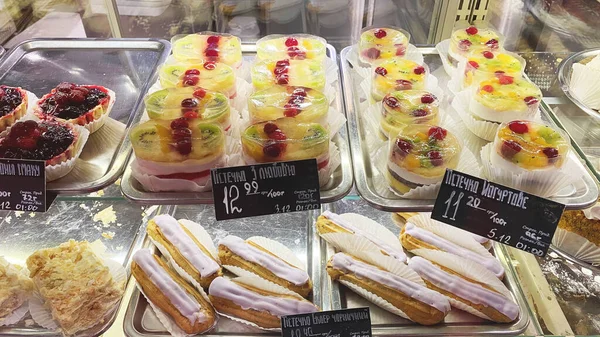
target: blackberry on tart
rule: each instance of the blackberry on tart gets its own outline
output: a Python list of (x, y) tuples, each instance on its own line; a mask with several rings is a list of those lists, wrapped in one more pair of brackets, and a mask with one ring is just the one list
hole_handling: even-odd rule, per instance
[(27, 93), (23, 89), (16, 87), (11, 87), (3, 85), (0, 85), (0, 132), (5, 130), (26, 114), (28, 105)]

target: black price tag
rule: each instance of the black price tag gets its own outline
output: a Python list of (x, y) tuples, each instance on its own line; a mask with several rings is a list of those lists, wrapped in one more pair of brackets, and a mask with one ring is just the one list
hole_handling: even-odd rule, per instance
[(372, 337), (371, 324), (369, 308), (358, 308), (354, 309), (350, 309), (320, 312), (306, 314), (283, 316), (281, 319), (282, 337), (308, 337), (321, 336), (326, 337), (330, 336), (347, 337)]
[(221, 220), (271, 214), (320, 209), (320, 196), (318, 172), (316, 159), (305, 160), (212, 169), (211, 173), (216, 220)]
[(556, 202), (485, 180), (452, 170), (447, 170), (434, 206), (431, 217), (436, 220), (440, 221), (538, 256), (545, 256), (565, 206)]
[(52, 201), (46, 203), (46, 188), (45, 165), (45, 161), (12, 159), (0, 159), (0, 210), (26, 211), (29, 212), (45, 212)]

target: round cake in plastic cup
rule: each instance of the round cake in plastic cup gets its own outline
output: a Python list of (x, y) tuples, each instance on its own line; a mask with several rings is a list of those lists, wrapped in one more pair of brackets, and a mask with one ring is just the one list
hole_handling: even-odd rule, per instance
[(460, 61), (465, 59), (472, 50), (485, 50), (496, 51), (502, 49), (504, 41), (504, 37), (488, 24), (484, 23), (479, 23), (472, 25), (464, 21), (455, 24), (450, 40), (450, 44), (448, 52), (448, 59), (451, 64), (456, 67)]
[(407, 90), (421, 90), (425, 89), (427, 78), (429, 71), (427, 65), (420, 65), (416, 62), (398, 57), (375, 62), (371, 68), (372, 76), (371, 93), (374, 100), (379, 101), (387, 94), (394, 91)]
[(150, 119), (173, 120), (182, 117), (189, 119), (199, 119), (208, 123), (218, 123), (225, 131), (230, 125), (230, 109), (229, 100), (224, 94), (198, 87), (176, 87), (159, 90), (147, 95), (144, 99), (147, 113)]
[(395, 138), (390, 141), (390, 148), (386, 176), (391, 188), (400, 194), (404, 194), (417, 187), (434, 184), (441, 181), (447, 169), (453, 169), (457, 166), (461, 150), (461, 145), (458, 140), (450, 131), (438, 126), (421, 124), (408, 126), (401, 131)]
[(494, 51), (477, 49), (471, 52), (467, 57), (464, 67), (464, 75), (462, 84), (464, 88), (477, 84), (484, 80), (503, 75), (510, 76), (516, 78), (522, 76), (526, 63), (523, 58), (516, 54), (504, 51)]
[(327, 115), (329, 107), (329, 103), (327, 97), (321, 92), (311, 88), (288, 86), (274, 86), (267, 89), (255, 92), (248, 98), (248, 110), (252, 123), (267, 121), (285, 117), (292, 117), (299, 122), (316, 122), (324, 125)]
[(395, 91), (386, 95), (382, 102), (382, 117), (380, 121), (381, 129), (386, 136), (390, 134), (394, 136), (400, 132), (406, 125), (421, 124), (429, 124), (434, 125), (438, 123), (439, 119), (439, 101), (437, 97), (428, 91), (422, 90), (406, 90), (404, 91)]
[(185, 62), (198, 62), (200, 63), (210, 61), (223, 63), (235, 68), (240, 67), (243, 61), (241, 49), (241, 42), (239, 38), (229, 34), (206, 31), (193, 34), (183, 34), (175, 35), (171, 40), (173, 56), (178, 60)]
[(299, 60), (310, 59), (319, 61), (323, 61), (326, 56), (326, 40), (317, 36), (306, 34), (298, 34), (286, 35), (274, 34), (263, 37), (256, 42), (257, 52), (257, 58), (260, 60), (277, 60), (288, 59)]
[(517, 120), (504, 123), (502, 123), (493, 144), (493, 148), (490, 158), (491, 165), (509, 172), (518, 173), (532, 171), (549, 170), (553, 170), (561, 168), (566, 159), (569, 152), (569, 140), (568, 136), (564, 131), (556, 129), (541, 123), (523, 120)]
[(308, 59), (302, 60), (297, 60), (284, 59), (280, 60), (267, 60), (258, 62), (252, 67), (251, 72), (252, 83), (257, 90), (263, 90), (276, 85), (280, 85), (301, 86), (323, 91), (326, 83), (325, 70), (322, 62)]
[(484, 120), (501, 123), (517, 119), (532, 119), (537, 115), (542, 96), (540, 89), (532, 82), (524, 78), (515, 78), (502, 74), (500, 74), (490, 79), (480, 82), (475, 88), (469, 103), (469, 111), (475, 116)]
[(380, 27), (367, 27), (362, 30), (358, 46), (359, 57), (360, 61), (369, 65), (378, 60), (387, 59), (393, 57), (405, 57), (410, 39), (410, 34), (406, 31), (397, 27), (391, 26), (382, 26)]
[(216, 63), (211, 61), (203, 63), (184, 63), (166, 64), (161, 67), (159, 74), (160, 83), (163, 88), (180, 87), (201, 87), (205, 89), (219, 92), (224, 94), (229, 98), (234, 98), (236, 93), (235, 78), (235, 73), (231, 67), (223, 63)]

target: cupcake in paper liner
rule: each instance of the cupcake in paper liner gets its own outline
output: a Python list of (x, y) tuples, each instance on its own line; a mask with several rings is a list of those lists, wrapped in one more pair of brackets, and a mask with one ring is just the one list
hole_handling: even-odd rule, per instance
[(563, 214), (558, 224), (558, 227), (553, 237), (552, 242), (556, 247), (578, 259), (594, 265), (600, 265), (600, 218), (597, 213), (600, 207), (596, 204), (595, 206), (584, 210), (566, 211)]
[(9, 262), (5, 258), (0, 255), (0, 283), (2, 286), (2, 296), (0, 296), (0, 327), (14, 324), (22, 320), (29, 310), (28, 302), (32, 295), (33, 289), (33, 284), (30, 278), (27, 269)]
[[(0, 133), (1, 133), (26, 115), (32, 103), (30, 100), (30, 93), (22, 88), (5, 86), (6, 85), (0, 85)], [(33, 102), (37, 101), (37, 98), (33, 101)]]
[(501, 76), (510, 76), (514, 78), (522, 78), (526, 63), (523, 58), (516, 54), (502, 50), (498, 51), (484, 50), (478, 49), (470, 52), (464, 60), (459, 63), (457, 75), (462, 79), (461, 88), (467, 88), (472, 85), (476, 85), (482, 81)]
[(504, 37), (489, 25), (483, 22), (472, 25), (465, 22), (460, 22), (455, 24), (454, 28), (449, 41), (447, 57), (449, 63), (455, 68), (460, 61), (464, 60), (472, 51), (481, 50), (495, 51), (503, 49)]
[(362, 29), (358, 45), (358, 53), (360, 61), (364, 64), (371, 65), (377, 61), (387, 59), (394, 57), (405, 57), (410, 38), (410, 34), (405, 30), (392, 26), (384, 26), (380, 27), (367, 27)]

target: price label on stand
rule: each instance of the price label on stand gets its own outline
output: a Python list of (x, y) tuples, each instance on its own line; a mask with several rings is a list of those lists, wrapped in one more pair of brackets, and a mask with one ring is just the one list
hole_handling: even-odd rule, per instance
[(0, 210), (7, 210), (33, 212), (45, 212), (50, 204), (52, 200), (47, 201), (45, 169), (45, 162), (34, 160), (0, 159)]
[(371, 337), (372, 333), (369, 307), (352, 309), (329, 311), (287, 316), (281, 318), (282, 337), (315, 337), (319, 336), (326, 337), (332, 336), (347, 337)]
[(319, 179), (316, 159), (222, 168), (212, 169), (211, 173), (216, 220), (222, 220), (262, 215), (319, 209), (320, 203)]
[(447, 170), (441, 185), (431, 216), (434, 219), (538, 256), (545, 256), (565, 206), (556, 202), (485, 180), (452, 170)]

